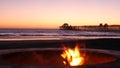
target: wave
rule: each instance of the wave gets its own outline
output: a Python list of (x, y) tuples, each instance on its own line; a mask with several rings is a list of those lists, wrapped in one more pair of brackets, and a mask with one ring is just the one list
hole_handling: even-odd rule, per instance
[(0, 33), (0, 37), (30, 37), (28, 36), (32, 37), (36, 37), (49, 36), (54, 36), (52, 37), (57, 36), (120, 36), (120, 34), (118, 34), (110, 33), (112, 34), (108, 33)]
[(81, 36), (88, 37), (102, 37), (100, 36), (108, 37), (109, 35), (109, 37), (113, 36), (118, 37), (119, 36), (120, 38), (120, 33), (110, 32), (99, 32), (95, 31), (97, 32), (85, 31), (78, 31), (64, 30), (59, 30), (55, 29), (57, 30), (53, 29), (55, 30), (51, 29), (52, 30), (48, 29), (50, 30), (45, 29), (47, 30), (43, 29), (45, 30), (41, 29), (3, 29), (5, 30), (1, 29), (0, 30), (0, 38), (10, 38), (8, 37), (12, 38), (10, 37), (15, 38), (23, 37), (24, 38), (25, 37), (30, 38), (28, 37), (42, 38), (46, 37), (47, 38), (51, 37), (55, 38), (59, 38), (57, 37), (61, 38), (68, 37), (66, 38), (70, 37), (68, 38), (73, 37), (83, 37)]

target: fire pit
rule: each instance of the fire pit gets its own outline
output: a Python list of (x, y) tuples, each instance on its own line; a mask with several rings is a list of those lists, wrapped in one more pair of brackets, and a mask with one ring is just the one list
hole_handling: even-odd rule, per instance
[[(45, 66), (59, 66), (59, 67), (63, 66), (63, 67), (67, 65), (64, 65), (63, 60), (63, 58), (59, 55), (62, 53), (63, 49), (59, 48), (30, 48), (32, 49), (28, 48), (30, 49), (13, 49), (12, 51), (12, 49), (8, 51), (8, 50), (5, 51), (4, 49), (2, 52), (4, 51), (4, 54), (1, 54), (0, 57), (0, 62), (12, 63), (14, 64), (29, 65)], [(102, 50), (98, 50), (92, 49), (92, 50), (90, 49), (81, 49), (81, 54), (84, 55), (85, 50), (86, 50), (86, 55), (84, 57), (85, 60), (83, 65), (80, 66), (84, 66), (95, 65), (104, 64), (108, 64), (112, 62), (116, 62), (117, 59), (116, 56), (111, 55), (106, 53), (107, 51), (106, 52)], [(103, 52), (105, 53), (102, 53)]]
[[(120, 51), (104, 49), (103, 50), (101, 45), (101, 49), (94, 48), (95, 46), (98, 47), (97, 45), (94, 45), (92, 49), (92, 46), (91, 49), (87, 43), (88, 47), (84, 46), (84, 43), (82, 47), (79, 45), (79, 47), (80, 49), (77, 48), (78, 51), (75, 50), (77, 49), (74, 49), (74, 45), (76, 44), (76, 41), (70, 40), (69, 42), (67, 41), (49, 41), (48, 42), (44, 41), (38, 41), (34, 40), (36, 41), (12, 41), (2, 42), (0, 43), (4, 46), (3, 48), (5, 49), (1, 49), (0, 52), (0, 68), (64, 68), (68, 67), (69, 68), (73, 67), (78, 68), (120, 68)], [(83, 63), (78, 65), (73, 65), (73, 66), (69, 64), (67, 59), (66, 61), (66, 57), (62, 57), (62, 54), (64, 54), (65, 50), (68, 50), (67, 52), (69, 52), (68, 46), (69, 47), (70, 45), (70, 51), (71, 49), (73, 53), (76, 52), (80, 51), (78, 52), (81, 54), (77, 55), (82, 58)], [(64, 47), (63, 49), (61, 44), (65, 44), (65, 49)], [(72, 57), (70, 52), (70, 61), (74, 60), (72, 59), (71, 59)], [(78, 40), (79, 43), (77, 44), (82, 44), (84, 42), (79, 42)], [(9, 48), (10, 46), (11, 48), (10, 50)], [(5, 48), (6, 46), (7, 48)], [(15, 44), (17, 45), (14, 45)]]

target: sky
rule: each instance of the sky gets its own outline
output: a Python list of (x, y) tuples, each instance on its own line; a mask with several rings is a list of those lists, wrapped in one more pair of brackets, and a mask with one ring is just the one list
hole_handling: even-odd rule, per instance
[(66, 23), (77, 26), (86, 25), (99, 25), (99, 23), (108, 23), (108, 25), (113, 25), (120, 24), (120, 14), (119, 16), (120, 8), (120, 0), (0, 0), (0, 28), (57, 28), (64, 23)]

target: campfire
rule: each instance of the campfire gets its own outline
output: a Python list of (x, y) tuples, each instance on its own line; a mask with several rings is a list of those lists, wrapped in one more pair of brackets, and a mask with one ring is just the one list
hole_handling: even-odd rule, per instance
[(64, 60), (63, 61), (64, 65), (77, 66), (85, 64), (84, 63), (84, 57), (81, 55), (80, 50), (77, 44), (75, 47), (75, 48), (72, 49), (68, 47), (64, 47), (64, 50), (62, 54), (61, 55)]
[(0, 57), (0, 62), (6, 62), (10, 63), (23, 64), (35, 65), (46, 66), (69, 66), (67, 67), (71, 66), (69, 67), (80, 66), (94, 65), (99, 64), (104, 64), (112, 62), (114, 62), (118, 59), (112, 55), (106, 53), (102, 53), (103, 51), (101, 53), (101, 49), (100, 51), (95, 49), (93, 52), (91, 49), (88, 49), (85, 47), (86, 45), (82, 43), (80, 45), (80, 43), (76, 45), (75, 46), (74, 48), (73, 45), (69, 45), (65, 44), (63, 45), (67, 45), (62, 48), (63, 49), (59, 48), (44, 48), (28, 49), (24, 49), (25, 51), (20, 50), (19, 52), (15, 50), (14, 49), (14, 54), (12, 49), (11, 52), (12, 53), (1, 54)]

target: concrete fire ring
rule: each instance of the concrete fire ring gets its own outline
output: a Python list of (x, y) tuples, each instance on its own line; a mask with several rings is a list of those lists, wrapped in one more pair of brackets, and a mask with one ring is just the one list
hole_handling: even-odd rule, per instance
[[(115, 56), (117, 59), (117, 61), (103, 64), (88, 65), (87, 65), (72, 67), (68, 67), (71, 68), (120, 68), (120, 51), (113, 50), (109, 50), (95, 49), (87, 49), (85, 50), (90, 51), (97, 52), (107, 54)], [(47, 66), (35, 65), (21, 64), (6, 62), (1, 62), (0, 60), (0, 68), (67, 68), (64, 66)], [(8, 54), (13, 53), (20, 52), (29, 51), (33, 51), (36, 50), (34, 51), (38, 50), (36, 51), (43, 50), (54, 50), (55, 49), (60, 50), (60, 48), (25, 48), (21, 49), (8, 49), (0, 50), (0, 55)]]

